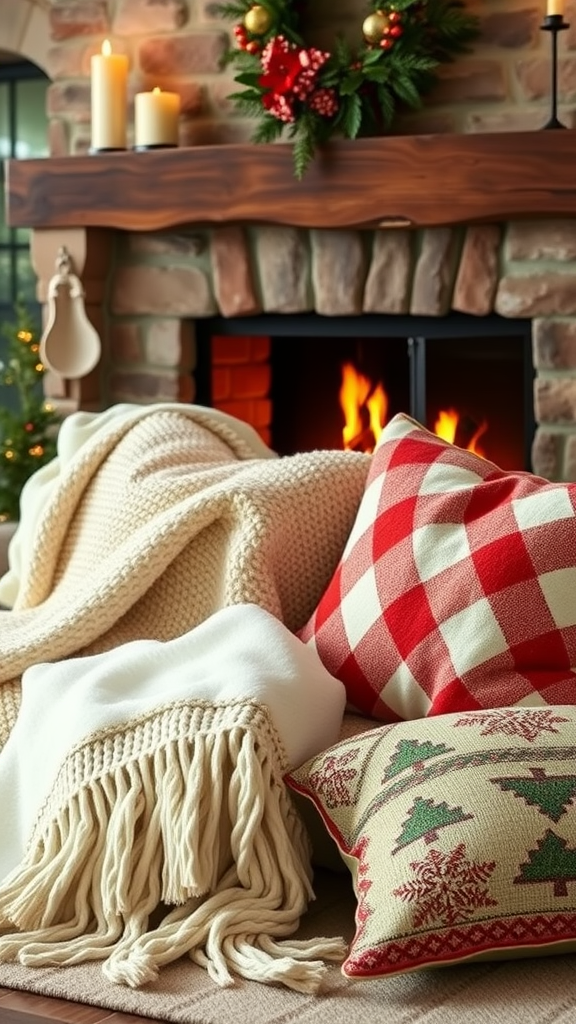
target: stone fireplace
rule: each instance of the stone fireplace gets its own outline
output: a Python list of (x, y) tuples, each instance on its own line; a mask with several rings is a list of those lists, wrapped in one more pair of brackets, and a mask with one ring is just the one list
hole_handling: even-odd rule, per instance
[[(103, 339), (103, 358), (94, 372), (76, 383), (47, 376), (46, 393), (65, 408), (100, 409), (119, 401), (196, 401), (197, 327), (207, 319), (314, 314), (322, 318), (373, 317), (444, 318), (448, 316), (526, 318), (532, 325), (536, 432), (531, 456), (534, 470), (553, 479), (576, 479), (576, 191), (571, 177), (576, 149), (573, 132), (549, 133), (545, 154), (538, 133), (507, 135), (389, 137), (333, 144), (300, 183), (294, 179), (289, 147), (236, 145), (8, 163), (8, 209), (12, 225), (33, 227), (32, 252), (39, 279), (39, 298), (44, 299), (59, 246), (66, 245), (84, 285), (89, 315)], [(217, 335), (212, 354), (212, 404), (251, 423), (269, 442), (271, 417), (269, 347), (267, 336), (251, 331), (242, 336)], [(163, 202), (157, 200), (158, 181), (164, 182)]]

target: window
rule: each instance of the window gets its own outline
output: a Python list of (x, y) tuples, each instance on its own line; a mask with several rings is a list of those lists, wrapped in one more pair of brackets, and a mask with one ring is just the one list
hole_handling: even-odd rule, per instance
[(30, 230), (22, 228), (9, 228), (6, 222), (4, 176), (4, 159), (9, 158), (48, 157), (46, 102), (46, 91), (50, 80), (35, 66), (26, 62), (12, 63), (0, 63), (0, 314), (0, 320), (11, 319), (15, 301), (20, 298), (31, 304), (35, 303), (35, 276), (31, 266), (29, 251)]
[[(9, 55), (0, 55), (0, 326), (15, 322), (15, 302), (21, 298), (33, 314), (37, 309), (40, 324), (40, 308), (36, 299), (36, 278), (31, 264), (29, 248), (31, 230), (9, 228), (6, 222), (4, 176), (4, 159), (9, 158), (48, 157), (48, 124), (46, 114), (46, 92), (50, 80), (34, 65), (26, 62), (18, 62)], [(0, 384), (0, 404), (11, 408), (16, 401), (10, 389)], [(6, 338), (0, 334), (0, 360), (5, 360)]]

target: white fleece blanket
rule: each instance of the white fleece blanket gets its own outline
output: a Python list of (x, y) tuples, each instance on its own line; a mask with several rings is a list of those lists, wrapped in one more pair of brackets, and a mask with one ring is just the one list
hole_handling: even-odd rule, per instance
[(0, 882), (23, 861), (39, 811), (53, 788), (58, 771), (71, 751), (89, 737), (106, 730), (116, 730), (174, 702), (204, 701), (226, 705), (239, 701), (252, 701), (267, 707), (285, 750), (288, 767), (292, 769), (337, 740), (346, 702), (343, 684), (327, 672), (314, 651), (295, 637), (276, 618), (256, 605), (239, 605), (223, 609), (183, 636), (166, 642), (151, 640), (132, 641), (109, 652), (31, 667), (23, 675), (22, 703), (17, 722), (0, 756), (0, 806), (3, 812), (0, 845)]

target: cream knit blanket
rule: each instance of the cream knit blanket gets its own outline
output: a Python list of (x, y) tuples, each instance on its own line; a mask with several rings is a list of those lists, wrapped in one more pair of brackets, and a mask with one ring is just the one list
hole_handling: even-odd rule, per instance
[(311, 452), (278, 459), (253, 431), (233, 418), (200, 406), (157, 405), (147, 407), (122, 405), (99, 415), (75, 413), (61, 427), (57, 460), (33, 477), (23, 494), (22, 522), (10, 547), (11, 564), (17, 562), (0, 599), (13, 602), (14, 612), (0, 615), (0, 748), (13, 726), (19, 704), (20, 675), (31, 664), (110, 649), (130, 640), (145, 638), (165, 640), (184, 633), (220, 608), (237, 603), (255, 603), (271, 612), (293, 631), (304, 623), (313, 610), (341, 554), (357, 510), (368, 469), (369, 456), (348, 452)]
[[(20, 703), (22, 673), (34, 665), (113, 652), (136, 640), (170, 641), (189, 633), (220, 610), (235, 605), (257, 605), (292, 633), (308, 618), (335, 568), (353, 522), (368, 472), (369, 457), (348, 452), (314, 452), (278, 459), (245, 424), (202, 407), (161, 405), (145, 407), (121, 406), (100, 415), (74, 414), (62, 427), (57, 460), (24, 490), (21, 524), (11, 550), (11, 567), (0, 597), (13, 600), (14, 610), (0, 614), (0, 746), (14, 727)], [(291, 934), (310, 894), (307, 867), (298, 821), (289, 811), (284, 788), (278, 781), (287, 764), (283, 744), (265, 703), (251, 703), (249, 716), (235, 702), (202, 709), (199, 720), (190, 707), (176, 728), (170, 709), (159, 711), (148, 728), (136, 721), (112, 737), (112, 748), (119, 751), (121, 772), (103, 770), (98, 788), (92, 788), (94, 765), (108, 764), (108, 749), (98, 733), (69, 751), (58, 769), (57, 808), (48, 798), (30, 830), (29, 874), (12, 877), (0, 904), (5, 925), (29, 933), (52, 929), (49, 942), (58, 942), (57, 963), (86, 958), (85, 932), (92, 933), (91, 958), (99, 942), (119, 981), (141, 985), (175, 949), (186, 949), (223, 984), (230, 983), (230, 971), (312, 990), (319, 982), (317, 963), (294, 970), (298, 950), (279, 952), (274, 936)], [(166, 882), (166, 853), (158, 839), (172, 785), (184, 796), (183, 781), (198, 748), (211, 768), (211, 780), (231, 820), (237, 799), (244, 808), (230, 832), (232, 848), (244, 830), (252, 831), (251, 806), (261, 806), (254, 793), (274, 794), (260, 815), (257, 833), (266, 837), (260, 856), (250, 855), (241, 868), (218, 855), (209, 889), (208, 918), (189, 935), (190, 906), (171, 911), (159, 946), (138, 946), (154, 905), (175, 892)], [(38, 870), (38, 864), (61, 860), (85, 839), (89, 832), (90, 866), (53, 877)], [(127, 846), (104, 841), (127, 804), (133, 804), (134, 829)], [(28, 933), (24, 944), (15, 936), (2, 943), (2, 957), (20, 956), (32, 964), (41, 951)], [(152, 738), (160, 737), (152, 765), (123, 760), (125, 752)], [(264, 922), (254, 942), (252, 871), (257, 875)], [(99, 877), (108, 879), (103, 918), (97, 916), (91, 887)], [(209, 817), (205, 807), (177, 857), (198, 842)], [(197, 739), (203, 732), (224, 734), (223, 747)], [(239, 904), (227, 914), (229, 887), (240, 888)], [(248, 770), (258, 782), (246, 791), (237, 786)], [(289, 853), (281, 868), (275, 833)], [(53, 880), (32, 899), (36, 879)], [(239, 736), (247, 737), (248, 761), (237, 745)], [(134, 878), (132, 868), (141, 861), (146, 868)], [(172, 771), (165, 771), (168, 747)]]

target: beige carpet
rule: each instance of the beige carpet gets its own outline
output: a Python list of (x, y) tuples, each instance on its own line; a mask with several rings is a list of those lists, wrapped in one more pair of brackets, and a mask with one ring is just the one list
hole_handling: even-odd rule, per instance
[[(102, 975), (100, 965), (35, 969), (0, 964), (0, 985), (80, 1002), (178, 1024), (415, 1024), (561, 1024), (573, 1024), (576, 1016), (576, 956), (553, 956), (544, 958), (460, 966), (365, 982), (347, 982), (336, 967), (330, 970), (326, 991), (320, 996), (302, 995), (288, 990), (239, 980), (233, 988), (221, 989), (213, 984), (205, 971), (183, 960), (163, 968), (156, 985), (136, 991), (108, 984)], [(347, 876), (324, 871), (317, 874), (317, 899), (307, 914), (301, 928), (301, 935), (342, 934), (342, 921), (351, 929), (355, 904)]]

